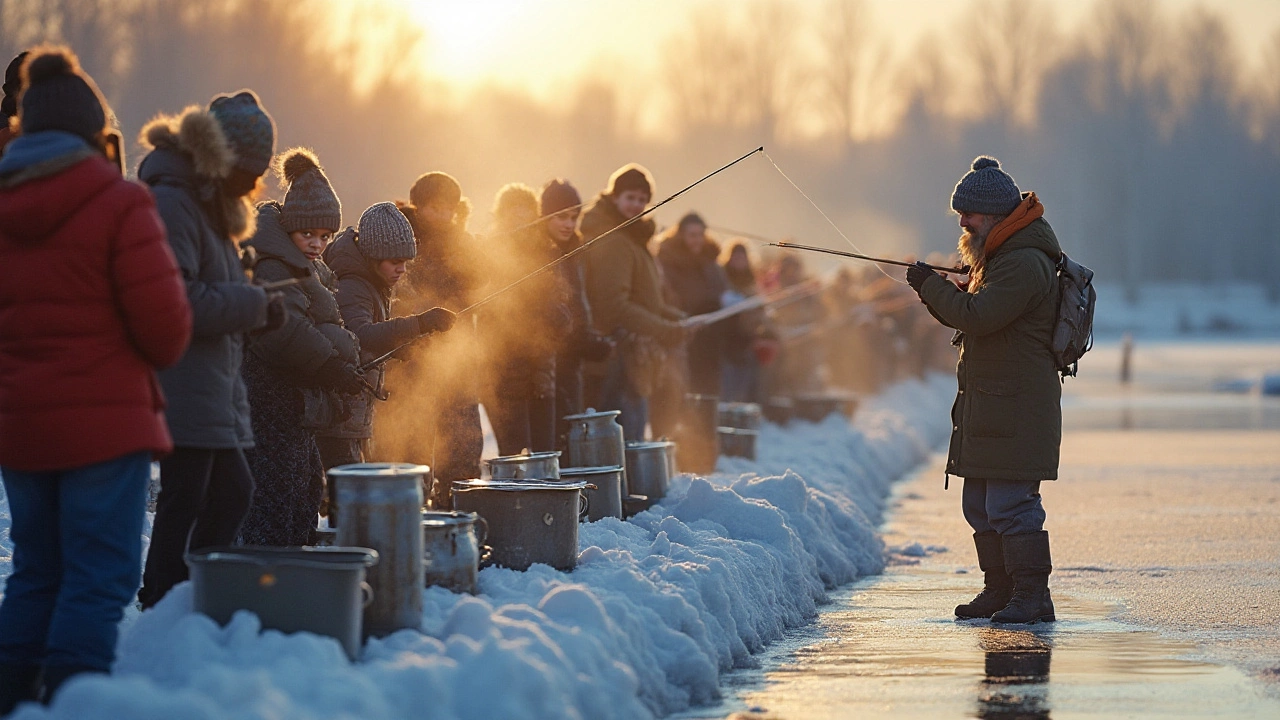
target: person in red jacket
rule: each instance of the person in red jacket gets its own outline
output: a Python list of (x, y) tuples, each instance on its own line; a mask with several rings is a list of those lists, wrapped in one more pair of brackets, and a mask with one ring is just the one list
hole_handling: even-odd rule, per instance
[(191, 339), (192, 319), (182, 279), (149, 191), (123, 178), (117, 142), (108, 139), (109, 112), (98, 90), (68, 49), (44, 48), (33, 51), (23, 67), (19, 109), (20, 131), (0, 160), (0, 471), (12, 518), (13, 569), (0, 604), (0, 716), (24, 700), (49, 699), (68, 678), (83, 672), (108, 672), (113, 662), (119, 619), (139, 588), (143, 526), (152, 459), (172, 450), (156, 369), (177, 363)]

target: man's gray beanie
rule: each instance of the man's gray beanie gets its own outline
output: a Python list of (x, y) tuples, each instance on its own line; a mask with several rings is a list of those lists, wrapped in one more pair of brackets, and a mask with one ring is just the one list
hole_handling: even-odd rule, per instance
[(979, 156), (972, 162), (972, 170), (963, 176), (955, 187), (951, 200), (951, 208), (957, 212), (965, 212), (992, 215), (1006, 215), (1012, 212), (1022, 201), (1021, 193), (1014, 179), (1000, 168), (999, 161), (989, 156)]
[(374, 260), (413, 259), (417, 253), (417, 247), (412, 228), (408, 220), (393, 202), (381, 202), (367, 208), (359, 219), (357, 246), (366, 258)]
[(288, 187), (282, 207), (281, 222), (286, 233), (309, 229), (324, 229), (336, 231), (341, 228), (341, 204), (313, 152), (304, 148), (295, 148), (284, 153), (279, 159), (279, 174)]

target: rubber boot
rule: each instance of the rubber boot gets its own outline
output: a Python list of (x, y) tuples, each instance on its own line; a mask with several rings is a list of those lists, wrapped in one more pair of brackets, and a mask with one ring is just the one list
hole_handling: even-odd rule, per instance
[(1008, 604), (1013, 593), (1013, 581), (1006, 571), (1001, 536), (995, 531), (975, 532), (973, 536), (978, 557), (979, 567), (984, 573), (984, 589), (971, 602), (956, 606), (955, 611), (956, 617), (964, 619), (989, 618)]
[(61, 687), (74, 677), (88, 673), (107, 674), (108, 671), (99, 668), (77, 665), (51, 665), (45, 667), (42, 682), (42, 690), (40, 701), (46, 705), (50, 704)]
[(22, 701), (37, 701), (41, 668), (37, 665), (6, 663), (0, 663), (0, 716), (5, 716), (12, 712)]
[(1006, 607), (993, 615), (991, 619), (992, 623), (1005, 623), (1028, 624), (1039, 622), (1050, 622), (1056, 619), (1053, 605), (1048, 587), (1048, 579), (1051, 572), (1050, 548), (1047, 530), (1026, 534), (1006, 535), (1002, 537), (1006, 569), (1013, 578), (1014, 588), (1012, 598)]

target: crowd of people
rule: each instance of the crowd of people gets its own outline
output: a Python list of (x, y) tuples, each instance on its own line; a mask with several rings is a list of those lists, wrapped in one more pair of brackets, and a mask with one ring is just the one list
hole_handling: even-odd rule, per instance
[[(837, 386), (867, 393), (897, 378), (954, 363), (954, 353), (908, 287), (870, 269), (843, 270), (829, 283), (808, 277), (799, 256), (787, 252), (761, 259), (743, 238), (719, 243), (703, 218), (691, 211), (664, 232), (644, 212), (656, 198), (652, 174), (634, 163), (621, 168), (590, 198), (566, 179), (506, 186), (496, 195), (487, 232), (470, 233), (471, 204), (454, 176), (428, 171), (409, 186), (407, 201), (374, 203), (351, 226), (316, 153), (300, 147), (276, 154), (276, 127), (261, 98), (246, 89), (155, 119), (144, 128), (136, 182), (129, 179), (108, 103), (69, 49), (39, 48), (16, 58), (4, 80), (5, 143), (0, 158), (0, 466), (12, 515), (13, 567), (0, 608), (0, 715), (22, 700), (50, 697), (71, 675), (109, 670), (122, 611), (135, 598), (148, 609), (187, 577), (186, 552), (230, 544), (294, 546), (313, 543), (319, 516), (327, 511), (325, 471), (334, 466), (364, 461), (413, 461), (433, 467), (428, 505), (448, 508), (451, 482), (481, 476), (482, 406), (502, 454), (563, 449), (568, 432), (563, 417), (589, 409), (617, 410), (628, 441), (674, 433), (687, 392), (749, 403)], [(159, 491), (144, 572), (140, 545), (153, 459), (159, 460)], [(284, 195), (264, 201), (264, 177), (274, 168)], [(738, 305), (745, 309), (711, 324), (696, 317)]]

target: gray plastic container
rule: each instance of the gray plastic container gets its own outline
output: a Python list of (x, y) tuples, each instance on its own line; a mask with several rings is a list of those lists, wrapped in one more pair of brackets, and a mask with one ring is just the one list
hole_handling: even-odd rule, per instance
[(582, 491), (588, 487), (584, 481), (492, 481), (466, 480), (452, 483), (456, 510), (478, 513), (487, 522), (491, 564), (516, 570), (526, 570), (534, 563), (543, 563), (559, 570), (570, 571), (575, 567), (578, 553), (578, 527), (580, 517), (586, 515), (589, 508), (587, 499)]
[(718, 428), (720, 454), (727, 457), (742, 457), (753, 461), (757, 459), (757, 444), (759, 432), (755, 430), (743, 429), (723, 426)]
[(645, 495), (651, 503), (659, 500), (667, 495), (670, 479), (672, 446), (668, 441), (650, 442), (626, 443), (626, 465), (629, 487), (633, 493)]
[(563, 480), (585, 481), (588, 485), (584, 492), (589, 502), (589, 510), (585, 519), (592, 522), (608, 517), (623, 518), (624, 495), (622, 488), (623, 468), (618, 466), (563, 468), (560, 473)]
[(308, 632), (335, 638), (341, 643), (349, 658), (356, 659), (361, 648), (363, 609), (372, 599), (370, 586), (365, 581), (367, 569), (378, 562), (378, 553), (370, 548), (349, 547), (289, 548), (244, 546), (210, 548), (186, 555), (194, 590), (193, 609), (208, 616), (220, 625), (226, 625), (237, 610), (247, 610), (257, 615), (263, 628), (289, 633)]

